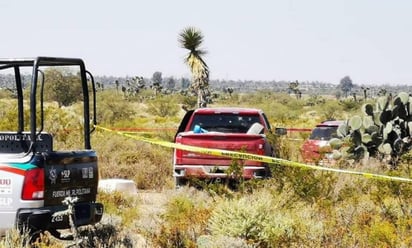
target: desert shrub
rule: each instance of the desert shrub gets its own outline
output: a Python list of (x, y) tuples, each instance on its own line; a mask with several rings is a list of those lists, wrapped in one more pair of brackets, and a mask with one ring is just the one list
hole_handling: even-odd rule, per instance
[(336, 101), (329, 101), (320, 105), (320, 112), (322, 120), (335, 120), (340, 119), (342, 114), (340, 113), (342, 110), (342, 106)]
[(112, 125), (118, 121), (123, 120), (121, 121), (129, 120), (133, 119), (138, 109), (135, 108), (133, 102), (130, 102), (123, 99), (118, 95), (113, 93), (111, 90), (102, 94), (98, 94), (97, 101), (98, 101), (97, 116), (98, 123), (100, 123), (103, 125)]
[(17, 102), (14, 100), (1, 100), (0, 103), (0, 128), (3, 130), (15, 130), (17, 127)]
[(142, 89), (140, 89), (137, 94), (126, 94), (126, 95), (125, 99), (132, 102), (146, 102), (147, 100), (152, 98), (155, 97), (152, 89), (144, 88)]
[[(44, 84), (46, 85), (44, 89), (44, 99), (47, 101), (53, 101), (57, 102), (59, 106), (68, 106), (76, 102), (81, 101), (83, 96), (82, 91), (82, 87), (80, 79), (78, 75), (75, 75), (76, 72), (69, 70), (71, 69), (55, 68), (49, 68), (44, 71), (45, 72), (44, 77), (45, 81)], [(38, 83), (38, 92), (40, 92), (40, 86)]]
[(218, 203), (211, 216), (208, 227), (212, 235), (217, 235), (241, 238), (254, 243), (262, 242), (259, 237), (264, 231), (264, 227), (267, 222), (270, 215), (272, 215), (270, 198), (255, 199), (254, 201), (246, 198), (239, 198), (241, 199), (223, 200)]
[(317, 208), (316, 209), (321, 211), (320, 215), (321, 219), (320, 219), (324, 226), (324, 232), (322, 236), (322, 247), (352, 247), (356, 246), (361, 247), (368, 247), (364, 241), (367, 235), (365, 231), (369, 224), (375, 213), (376, 209), (369, 199), (365, 196), (359, 201), (352, 201), (350, 198), (346, 199), (338, 205), (329, 206), (329, 211), (325, 213), (325, 207)]
[(158, 97), (148, 102), (148, 111), (154, 115), (156, 115), (162, 117), (172, 116), (176, 115), (179, 110), (179, 107), (176, 102), (174, 102), (171, 98), (166, 96), (161, 96), (163, 97)]
[(296, 149), (296, 146), (293, 146), (293, 143), (291, 143), (287, 136), (279, 136), (272, 132), (273, 133), (268, 133), (266, 134), (266, 138), (273, 148), (275, 157), (285, 159), (292, 159), (293, 154), (298, 154), (293, 150)]
[(373, 223), (369, 229), (368, 241), (369, 245), (373, 246), (374, 247), (396, 247), (396, 241), (397, 239), (396, 230), (395, 226), (391, 223), (387, 221), (378, 221)]
[(316, 94), (313, 94), (309, 96), (305, 99), (305, 105), (308, 106), (314, 106), (320, 104), (318, 105), (325, 103), (326, 101), (324, 97), (320, 95)]
[(199, 248), (219, 247), (220, 248), (253, 248), (257, 246), (253, 245), (250, 245), (244, 240), (240, 238), (235, 238), (233, 237), (223, 236), (203, 235), (198, 238), (196, 245)]
[(121, 223), (99, 223), (93, 226), (88, 226), (84, 228), (80, 231), (80, 241), (76, 247), (107, 247), (126, 248), (130, 248), (135, 247), (134, 242), (130, 236), (126, 233), (121, 231), (124, 226), (118, 225)]
[[(293, 206), (283, 207), (285, 195), (275, 195), (263, 190), (250, 195), (243, 195), (238, 198), (232, 199), (222, 199), (217, 202), (208, 223), (208, 228), (212, 236), (220, 236), (244, 239), (248, 244), (252, 244), (259, 247), (291, 247), (299, 242), (303, 237), (307, 245), (316, 243), (323, 231), (322, 225), (315, 224), (317, 221), (308, 214), (303, 204), (296, 204)], [(295, 207), (299, 209), (301, 214), (297, 213)]]
[(214, 179), (209, 179), (189, 178), (187, 182), (187, 186), (192, 187), (205, 192), (212, 196), (223, 196), (229, 198), (233, 197), (234, 192), (232, 187), (228, 185), (232, 185), (232, 182), (236, 183), (238, 183), (231, 180), (223, 180), (219, 182)]
[(299, 114), (297, 111), (290, 111), (289, 107), (281, 103), (277, 102), (273, 102), (269, 104), (268, 112), (266, 114), (271, 117), (271, 118), (276, 120), (276, 122), (281, 123), (287, 123), (292, 120), (296, 118), (298, 118)]
[(20, 230), (14, 228), (6, 231), (5, 235), (0, 238), (0, 248), (20, 247), (23, 248), (30, 248), (34, 247), (39, 248), (61, 248), (65, 247), (63, 243), (51, 236), (48, 232), (32, 235), (31, 235), (29, 231), (24, 229)]
[(26, 248), (30, 247), (30, 234), (28, 230), (21, 233), (20, 230), (15, 229), (11, 229), (11, 230), (6, 231), (5, 236), (0, 239), (0, 248), (19, 247)]
[(331, 198), (327, 200), (318, 199), (315, 205), (317, 214), (321, 217), (322, 222), (325, 226), (325, 230), (323, 236), (323, 246), (328, 247), (409, 247), (411, 243), (410, 234), (411, 220), (410, 213), (402, 211), (402, 201), (398, 198), (399, 193), (391, 193), (386, 184), (393, 184), (388, 181), (366, 179), (349, 175), (340, 175), (336, 183), (333, 185), (335, 198)]
[[(405, 223), (404, 220), (411, 219), (410, 210), (409, 206), (412, 204), (412, 186), (410, 183), (406, 183), (391, 181), (382, 180), (378, 180), (373, 182), (371, 188), (370, 197), (376, 206), (379, 206), (381, 211), (380, 216), (385, 219), (392, 223), (401, 222)], [(399, 176), (399, 174), (390, 173), (394, 176)], [(411, 227), (408, 223), (407, 226)]]
[(0, 88), (0, 99), (13, 98), (13, 93), (9, 90), (7, 90), (2, 88), (1, 90)]
[(400, 158), (400, 160), (399, 169), (403, 169), (407, 175), (412, 175), (411, 164), (412, 166), (412, 150), (409, 151), (403, 154)]
[(302, 112), (303, 107), (302, 103), (291, 97), (287, 95), (283, 94), (275, 94), (269, 97), (267, 101), (261, 103), (254, 106), (260, 108), (265, 111), (265, 113), (271, 121), (273, 123), (279, 124), (281, 126), (285, 126), (286, 124), (290, 124), (300, 119), (300, 116)]
[(189, 196), (179, 195), (175, 196), (167, 203), (165, 211), (162, 215), (163, 223), (160, 227), (158, 233), (155, 233), (152, 238), (153, 243), (161, 247), (196, 247), (196, 241), (198, 237), (206, 233), (207, 220), (209, 219), (211, 209), (203, 202)]
[(275, 183), (277, 190), (281, 191), (289, 189), (292, 189), (295, 197), (299, 200), (307, 201), (308, 202), (313, 203), (321, 199), (323, 200), (326, 199), (332, 200), (334, 196), (333, 192), (337, 179), (336, 174), (305, 169), (285, 166), (276, 164), (271, 164), (271, 169), (272, 179)]
[(197, 97), (195, 96), (181, 96), (181, 97), (178, 102), (182, 104), (185, 108), (189, 110), (191, 109), (195, 109), (196, 107), (197, 101)]
[(82, 106), (78, 104), (73, 105), (68, 107), (60, 107), (56, 104), (47, 104), (44, 109), (44, 116), (45, 120), (44, 125), (45, 125), (44, 130), (48, 132), (53, 135), (54, 147), (55, 150), (63, 150), (78, 149), (83, 147), (83, 113)]
[(127, 195), (123, 193), (119, 192), (108, 192), (100, 191), (98, 195), (98, 202), (101, 202), (104, 206), (105, 214), (110, 215), (114, 215), (120, 217), (122, 226), (130, 226), (133, 222), (134, 219), (138, 218), (139, 214), (139, 210), (140, 209), (136, 208), (137, 202), (136, 198), (131, 195)]
[(233, 105), (231, 106), (238, 104), (236, 105), (242, 104), (242, 94), (240, 93), (232, 93), (230, 96), (228, 95), (221, 94), (217, 101), (219, 102), (219, 105), (226, 106)]
[(349, 112), (360, 108), (362, 104), (361, 102), (355, 101), (348, 99), (343, 100), (339, 101), (339, 104), (342, 106), (343, 110)]
[[(159, 140), (167, 141), (170, 142), (174, 142), (174, 138), (176, 134), (176, 131), (174, 130), (163, 130), (165, 131), (160, 131), (156, 133), (155, 133), (153, 137)], [(171, 150), (168, 151), (172, 152)]]
[(151, 146), (147, 144), (143, 144), (145, 150), (142, 150), (140, 154), (145, 153), (149, 153), (148, 157), (144, 158), (131, 154), (139, 162), (135, 164), (135, 173), (133, 178), (137, 185), (138, 189), (157, 189), (172, 188), (174, 184), (173, 183), (173, 179), (171, 166), (172, 160), (172, 151), (171, 149), (158, 146)]

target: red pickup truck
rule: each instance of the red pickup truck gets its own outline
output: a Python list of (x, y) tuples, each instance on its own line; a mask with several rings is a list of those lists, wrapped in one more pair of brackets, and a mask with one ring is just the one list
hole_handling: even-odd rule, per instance
[[(247, 108), (226, 108), (201, 108), (187, 112), (182, 121), (175, 137), (175, 143), (199, 147), (236, 151), (240, 151), (253, 154), (271, 156), (274, 154), (273, 149), (266, 139), (265, 132), (270, 132), (271, 130), (268, 120), (262, 110)], [(191, 178), (202, 179), (209, 179), (219, 181), (232, 177), (225, 172), (230, 166), (232, 159), (227, 157), (209, 155), (177, 149), (175, 149), (173, 159), (174, 175), (177, 187), (186, 184)], [(262, 178), (269, 176), (270, 171), (266, 163), (246, 160), (242, 162), (243, 168), (243, 179)]]

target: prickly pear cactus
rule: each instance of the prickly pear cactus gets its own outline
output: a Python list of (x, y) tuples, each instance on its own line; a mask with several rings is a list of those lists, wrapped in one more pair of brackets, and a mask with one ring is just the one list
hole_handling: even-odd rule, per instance
[(369, 103), (364, 104), (362, 107), (363, 116), (353, 116), (338, 128), (337, 133), (339, 138), (335, 140), (331, 140), (330, 144), (334, 151), (334, 157), (337, 158), (353, 159), (358, 160), (371, 156), (381, 159), (385, 158), (395, 165), (400, 156), (411, 149), (412, 145), (412, 97), (407, 93), (401, 91), (392, 101), (388, 96), (383, 96), (377, 99), (375, 106)]

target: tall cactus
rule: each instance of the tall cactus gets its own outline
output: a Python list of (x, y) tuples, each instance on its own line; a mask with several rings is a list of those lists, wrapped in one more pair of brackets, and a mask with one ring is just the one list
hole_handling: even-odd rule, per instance
[(334, 150), (334, 158), (348, 158), (358, 160), (370, 156), (381, 158), (388, 158), (392, 165), (395, 165), (400, 156), (411, 149), (412, 145), (412, 107), (412, 97), (407, 93), (401, 92), (392, 100), (386, 96), (378, 98), (374, 108), (372, 104), (367, 103), (362, 106), (363, 117), (359, 116), (354, 116), (349, 119), (339, 127), (337, 133), (339, 138), (330, 141), (330, 145)]

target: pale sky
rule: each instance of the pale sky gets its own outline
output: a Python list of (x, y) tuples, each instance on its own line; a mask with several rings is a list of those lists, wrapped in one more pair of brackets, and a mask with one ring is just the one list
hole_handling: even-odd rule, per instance
[(337, 84), (347, 74), (355, 84), (412, 84), (412, 1), (404, 0), (259, 0), (252, 1), (240, 0), (209, 0), (205, 1), (187, 0), (72, 0), (68, 1), (48, 0), (0, 0), (1, 43), (0, 58), (42, 56), (79, 57), (84, 59), (87, 67), (94, 75), (133, 76), (151, 77), (155, 71), (161, 71), (163, 76), (189, 77), (190, 73), (183, 61), (187, 51), (179, 46), (178, 35), (184, 28), (191, 26), (198, 28), (204, 35), (203, 49), (209, 51), (204, 60), (209, 65), (211, 79), (254, 80), (320, 81)]

